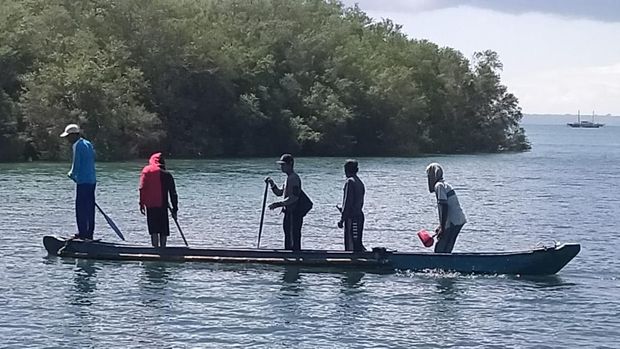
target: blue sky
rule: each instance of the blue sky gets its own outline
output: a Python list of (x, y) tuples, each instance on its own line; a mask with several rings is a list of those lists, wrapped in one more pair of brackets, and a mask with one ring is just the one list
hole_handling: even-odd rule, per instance
[(403, 30), (410, 38), (427, 39), (441, 46), (448, 46), (459, 50), (468, 58), (475, 52), (490, 49), (497, 51), (504, 66), (502, 81), (519, 99), (524, 113), (556, 114), (576, 114), (578, 109), (583, 114), (604, 114), (620, 115), (620, 0), (438, 0), (346, 0), (344, 5), (351, 6), (356, 3), (371, 17), (377, 20), (388, 18), (403, 26)]

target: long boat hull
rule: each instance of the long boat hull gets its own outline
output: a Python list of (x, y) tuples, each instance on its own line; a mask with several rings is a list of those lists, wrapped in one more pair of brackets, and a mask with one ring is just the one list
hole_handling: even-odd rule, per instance
[(259, 249), (229, 249), (174, 247), (156, 248), (92, 241), (73, 240), (46, 235), (43, 239), (43, 244), (50, 255), (66, 257), (109, 260), (162, 261), (228, 263), (246, 263), (324, 267), (352, 268), (365, 270), (386, 271), (406, 270), (415, 271), (437, 270), (452, 271), (463, 273), (536, 275), (551, 275), (557, 273), (580, 252), (580, 244), (564, 244), (552, 247), (544, 247), (526, 251), (486, 253), (416, 253), (389, 251), (382, 248), (376, 248), (372, 251), (364, 252), (305, 250), (295, 252), (287, 250)]

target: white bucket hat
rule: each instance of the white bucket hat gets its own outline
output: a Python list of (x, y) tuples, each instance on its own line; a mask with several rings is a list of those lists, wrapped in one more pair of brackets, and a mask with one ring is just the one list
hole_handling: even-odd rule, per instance
[(80, 129), (78, 125), (76, 124), (70, 124), (66, 126), (64, 132), (60, 134), (60, 137), (65, 137), (69, 135), (69, 134), (78, 133), (78, 134), (80, 133)]

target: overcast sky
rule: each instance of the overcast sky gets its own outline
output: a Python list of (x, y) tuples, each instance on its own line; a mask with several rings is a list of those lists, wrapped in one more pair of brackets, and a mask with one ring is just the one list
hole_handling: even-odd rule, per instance
[(344, 0), (345, 5), (351, 6), (356, 3), (373, 19), (389, 18), (403, 26), (403, 31), (412, 38), (427, 39), (440, 45), (458, 49), (468, 58), (475, 52), (490, 49), (497, 51), (504, 66), (502, 81), (519, 99), (524, 113), (576, 114), (578, 109), (583, 114), (607, 114), (620, 115), (620, 0), (392, 0)]

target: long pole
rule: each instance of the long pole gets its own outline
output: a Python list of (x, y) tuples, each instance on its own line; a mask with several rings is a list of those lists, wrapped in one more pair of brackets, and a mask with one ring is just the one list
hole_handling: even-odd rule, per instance
[[(182, 230), (178, 222), (178, 219), (174, 216), (173, 215), (173, 219), (180, 234), (187, 248), (189, 246)], [(169, 207), (170, 212), (172, 212), (172, 211)]]
[(265, 185), (264, 194), (263, 199), (261, 216), (260, 221), (258, 237), (257, 242), (257, 248), (260, 248), (260, 243), (262, 232), (264, 217), (266, 205), (266, 201), (267, 197), (269, 183), (266, 182)]

